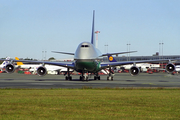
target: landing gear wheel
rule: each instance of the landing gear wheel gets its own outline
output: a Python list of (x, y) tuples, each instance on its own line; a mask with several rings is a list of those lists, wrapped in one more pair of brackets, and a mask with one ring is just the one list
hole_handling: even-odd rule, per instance
[(86, 77), (86, 81), (88, 82), (88, 77)]
[(113, 77), (111, 77), (111, 81), (113, 81)]
[(108, 75), (107, 80), (109, 80), (113, 81), (113, 76), (109, 76)]
[(100, 80), (100, 76), (98, 76), (98, 80)]
[(66, 75), (65, 80), (72, 80), (72, 77), (71, 76), (67, 76)]
[(84, 81), (85, 80), (87, 80), (88, 78), (88, 77), (85, 79), (85, 77), (84, 76), (80, 76), (80, 80)]
[(94, 80), (100, 80), (100, 76), (94, 76)]
[(82, 76), (80, 76), (80, 80), (82, 81)]

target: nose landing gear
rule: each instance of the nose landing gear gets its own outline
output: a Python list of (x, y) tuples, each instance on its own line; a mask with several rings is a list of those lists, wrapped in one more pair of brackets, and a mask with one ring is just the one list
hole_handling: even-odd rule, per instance
[(89, 73), (82, 73), (82, 76), (81, 74), (80, 79), (82, 81), (86, 81), (84, 80), (88, 81), (89, 79), (88, 80), (88, 75), (87, 74)]

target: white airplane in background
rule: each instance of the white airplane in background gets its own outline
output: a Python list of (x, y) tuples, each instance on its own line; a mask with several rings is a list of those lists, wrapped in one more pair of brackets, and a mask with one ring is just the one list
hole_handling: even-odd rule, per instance
[(17, 64), (16, 68), (17, 66), (17, 68), (28, 69), (41, 66), (41, 64), (24, 64), (21, 62), (20, 61), (18, 57), (16, 57), (14, 58), (18, 61), (16, 62)]
[(176, 65), (175, 67), (175, 71), (178, 72), (180, 72), (180, 65)]
[[(88, 80), (88, 77), (86, 73), (93, 73), (95, 74), (94, 79), (95, 81), (96, 79), (100, 80), (100, 76), (97, 73), (103, 69), (109, 68), (110, 73), (108, 75), (107, 80), (113, 80), (113, 76), (111, 71), (111, 67), (112, 67), (129, 64), (133, 64), (133, 65), (130, 69), (131, 76), (132, 75), (136, 75), (139, 73), (139, 69), (140, 68), (136, 67), (136, 63), (147, 63), (161, 61), (165, 62), (169, 62), (166, 67), (166, 70), (170, 72), (173, 72), (175, 69), (174, 63), (173, 65), (170, 60), (153, 60), (135, 61), (115, 62), (102, 62), (98, 61), (99, 56), (100, 57), (112, 55), (122, 54), (136, 52), (136, 51), (125, 52), (111, 53), (102, 54), (95, 46), (94, 34), (94, 21), (95, 11), (93, 11), (92, 33), (91, 39), (91, 43), (89, 42), (83, 42), (79, 44), (75, 52), (76, 53), (58, 52), (53, 51), (53, 52), (58, 53), (72, 55), (74, 56), (74, 61), (72, 62), (59, 62), (45, 61), (41, 61), (21, 60), (18, 61), (16, 60), (11, 60), (11, 63), (9, 64), (5, 67), (7, 72), (10, 73), (14, 72), (15, 68), (13, 64), (12, 63), (15, 62), (23, 62), (40, 63), (43, 65), (39, 67), (38, 66), (37, 73), (38, 75), (42, 76), (46, 74), (47, 72), (47, 68), (46, 70), (45, 64), (60, 66), (68, 68), (67, 69), (67, 76), (64, 78), (67, 80), (72, 80), (72, 76), (70, 74), (69, 70), (72, 69), (76, 71), (81, 73), (80, 80)], [(110, 57), (110, 61), (113, 61), (113, 59), (114, 58)]]
[(6, 61), (7, 60), (10, 60), (10, 57), (7, 57), (6, 60), (1, 63), (3, 64), (0, 65), (0, 69), (4, 69), (5, 68), (8, 63), (9, 65), (9, 61)]
[[(46, 64), (45, 66), (47, 70), (48, 74), (58, 74), (58, 72), (67, 72), (67, 68), (59, 66), (51, 65)], [(41, 64), (24, 64), (21, 62), (15, 62), (17, 63), (17, 67), (20, 68), (25, 69), (29, 69), (29, 71), (35, 73), (36, 72), (38, 68), (42, 66)], [(14, 58), (19, 61), (19, 58), (17, 57)], [(72, 72), (74, 70), (71, 69), (70, 71)]]
[[(145, 72), (150, 68), (160, 68), (160, 65), (158, 64), (156, 64), (144, 63), (142, 64), (141, 62), (140, 64), (136, 64), (137, 67), (141, 68), (142, 73), (143, 72)], [(134, 65), (132, 64), (128, 65), (124, 65), (120, 67), (124, 67), (124, 69), (128, 70)]]

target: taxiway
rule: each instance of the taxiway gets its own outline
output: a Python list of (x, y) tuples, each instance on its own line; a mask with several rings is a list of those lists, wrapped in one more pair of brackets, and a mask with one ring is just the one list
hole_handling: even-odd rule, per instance
[(111, 88), (115, 88), (124, 87), (122, 88), (131, 87), (143, 87), (141, 88), (148, 87), (180, 87), (180, 75), (173, 75), (165, 73), (153, 73), (155, 74), (140, 73), (140, 75), (136, 76), (130, 76), (130, 74), (126, 73), (116, 73), (113, 81), (107, 81), (106, 79), (107, 75), (101, 75), (101, 80), (93, 80), (94, 76), (92, 76), (88, 82), (79, 80), (79, 75), (74, 75), (72, 76), (73, 80), (71, 81), (66, 81), (64, 75), (48, 75), (41, 77), (37, 75), (27, 75), (15, 73), (9, 74), (5, 73), (1, 73), (0, 76), (0, 88), (34, 88), (38, 89), (55, 88), (81, 88), (85, 87), (100, 88), (104, 88), (106, 87)]

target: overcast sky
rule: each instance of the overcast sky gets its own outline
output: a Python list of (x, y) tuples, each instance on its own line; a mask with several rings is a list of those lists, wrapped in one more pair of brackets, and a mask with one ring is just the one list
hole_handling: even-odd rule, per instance
[(0, 58), (3, 58), (7, 56), (13, 57), (42, 59), (42, 51), (46, 51), (46, 58), (54, 57), (57, 59), (74, 57), (65, 55), (53, 53), (50, 51), (76, 52), (75, 51), (79, 43), (86, 41), (90, 42), (91, 38), (92, 16), (94, 9), (95, 11), (95, 30), (99, 30), (100, 32), (98, 36), (99, 40), (98, 45), (99, 50), (103, 53), (107, 52), (107, 48), (104, 46), (108, 44), (108, 52), (120, 52), (127, 51), (127, 43), (130, 44), (130, 50), (134, 50), (139, 51), (130, 55), (134, 56), (150, 56), (160, 50), (160, 54), (162, 54), (162, 45), (158, 44), (163, 42), (163, 55), (180, 55), (180, 0), (0, 0), (0, 35), (1, 47)]

